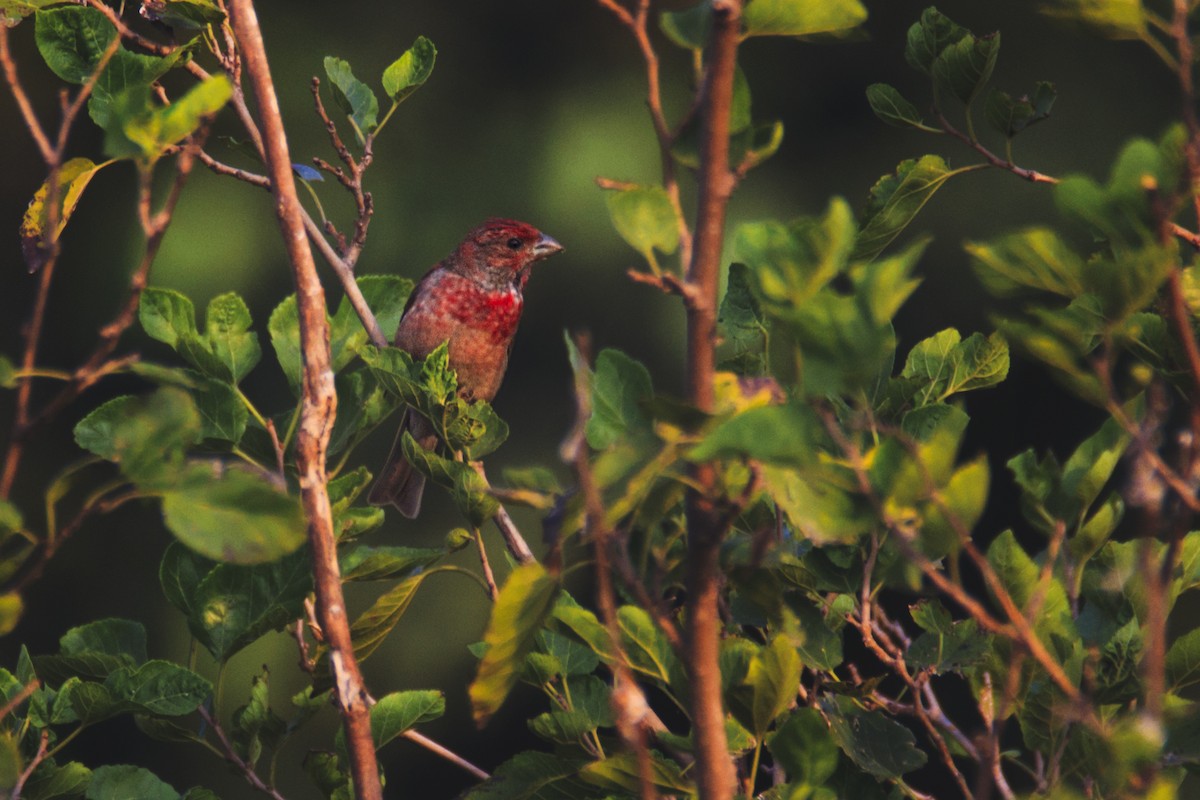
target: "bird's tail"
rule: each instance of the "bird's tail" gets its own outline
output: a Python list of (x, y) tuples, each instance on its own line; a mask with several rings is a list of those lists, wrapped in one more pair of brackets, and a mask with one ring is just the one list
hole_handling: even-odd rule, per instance
[(431, 424), (419, 413), (410, 408), (405, 413), (397, 437), (387, 461), (369, 492), (368, 501), (373, 506), (393, 505), (404, 516), (411, 519), (419, 514), (425, 481), (425, 476), (411, 465), (404, 456), (401, 446), (401, 441), (405, 432), (409, 432), (420, 446), (427, 450), (433, 450), (437, 443), (437, 436)]

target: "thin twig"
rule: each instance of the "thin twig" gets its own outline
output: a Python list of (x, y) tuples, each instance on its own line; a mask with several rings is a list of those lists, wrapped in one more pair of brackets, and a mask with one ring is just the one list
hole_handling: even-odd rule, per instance
[(0, 720), (3, 720), (33, 694), (41, 685), (40, 680), (34, 678), (19, 691), (2, 706), (0, 706)]
[(301, 495), (308, 522), (308, 535), (321, 626), (331, 651), (330, 662), (339, 708), (342, 715), (353, 782), (361, 800), (382, 800), (378, 766), (371, 732), (368, 694), (354, 654), (340, 578), (333, 521), (327, 487), (326, 454), (336, 412), (337, 400), (330, 361), (329, 331), (325, 297), (308, 244), (281, 115), (259, 24), (252, 0), (230, 0), (231, 20), (245, 68), (255, 90), (263, 122), (265, 155), (281, 229), (297, 289), (303, 371), (301, 413), (296, 443), (296, 456)]
[(50, 735), (49, 727), (41, 729), (39, 735), (37, 751), (22, 771), (11, 788), (10, 800), (19, 800), (25, 785), (34, 772), (47, 757)]
[(402, 736), (427, 749), (468, 772), (480, 780), (488, 780), (491, 776), (487, 772), (435, 741), (413, 729), (409, 729), (404, 732)]
[(481, 532), (478, 526), (474, 526), (472, 529), (473, 538), (476, 544), (481, 564), (483, 575), (487, 588), (490, 599), (494, 602), (497, 600), (499, 592), (493, 571), (490, 564)]
[(206, 705), (201, 705), (198, 710), (199, 715), (212, 730), (217, 738), (225, 759), (238, 770), (249, 785), (254, 789), (276, 800), (287, 800), (274, 787), (265, 783), (257, 773), (252, 765), (240, 757), (236, 749), (218, 720)]
[[(577, 374), (575, 383), (576, 421), (561, 450), (570, 460), (576, 474), (585, 504), (585, 532), (592, 540), (595, 564), (597, 608), (616, 657), (610, 667), (613, 674), (614, 684), (611, 701), (616, 717), (616, 727), (625, 743), (635, 754), (638, 766), (640, 795), (643, 800), (654, 800), (657, 796), (653, 779), (653, 766), (648, 747), (647, 714), (649, 707), (644, 694), (636, 682), (622, 642), (617, 616), (616, 596), (609, 559), (613, 538), (613, 531), (606, 521), (606, 515), (599, 489), (592, 475), (589, 450), (585, 442), (586, 424), (591, 415), (590, 391), (585, 375)], [(590, 362), (590, 343), (585, 335), (576, 336), (576, 347), (585, 363)]]
[(8, 35), (9, 30), (6, 26), (0, 25), (0, 66), (3, 70), (6, 83), (13, 95), (26, 126), (38, 149), (45, 163), (50, 164), (56, 159), (55, 152), (45, 131), (41, 125), (19, 78), (16, 63), (13, 59), (10, 51)]

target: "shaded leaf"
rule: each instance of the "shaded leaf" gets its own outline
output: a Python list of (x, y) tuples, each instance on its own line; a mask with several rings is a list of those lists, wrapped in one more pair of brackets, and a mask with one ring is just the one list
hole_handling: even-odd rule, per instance
[(479, 664), (476, 675), (469, 688), (473, 715), (477, 725), (484, 725), (500, 706), (515, 683), (526, 654), (532, 649), (537, 633), (552, 610), (560, 588), (556, 578), (548, 574), (539, 563), (520, 565), (512, 571), (495, 602), (484, 638), (488, 648)]
[(847, 697), (827, 697), (820, 701), (821, 709), (829, 720), (832, 737), (845, 754), (864, 771), (878, 778), (893, 779), (919, 768), (927, 762), (926, 754), (914, 747), (914, 736), (907, 728), (878, 711), (864, 711)]
[(373, 131), (377, 126), (379, 106), (377, 98), (369, 87), (354, 77), (350, 64), (344, 60), (328, 56), (323, 60), (325, 71), (333, 88), (333, 95), (336, 103), (349, 117), (360, 135), (365, 135)]
[(879, 255), (912, 221), (937, 190), (951, 177), (966, 170), (952, 170), (940, 156), (927, 155), (915, 160), (907, 160), (900, 163), (894, 174), (881, 177), (871, 190), (867, 209), (864, 213), (862, 225), (855, 242), (852, 258), (870, 260)]
[(897, 127), (908, 127), (927, 128), (918, 109), (900, 94), (898, 90), (888, 84), (877, 83), (869, 86), (866, 91), (868, 102), (873, 112), (884, 122)]

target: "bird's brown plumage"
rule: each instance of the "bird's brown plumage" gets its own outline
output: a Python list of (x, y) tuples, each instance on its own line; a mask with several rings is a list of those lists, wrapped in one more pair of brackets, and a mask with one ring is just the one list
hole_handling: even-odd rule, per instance
[[(490, 401), (496, 395), (506, 370), (511, 347), (523, 309), (523, 292), (532, 264), (563, 249), (559, 243), (526, 223), (505, 219), (490, 219), (470, 232), (451, 255), (433, 267), (414, 288), (395, 335), (394, 344), (420, 360), (444, 342), (448, 342), (450, 367), (456, 371), (460, 395), (467, 399)], [(398, 444), (406, 430), (426, 450), (437, 446), (437, 436), (431, 424), (414, 409), (405, 412), (395, 446), (367, 499), (374, 505), (393, 505), (410, 519), (419, 513), (425, 478), (405, 460)]]

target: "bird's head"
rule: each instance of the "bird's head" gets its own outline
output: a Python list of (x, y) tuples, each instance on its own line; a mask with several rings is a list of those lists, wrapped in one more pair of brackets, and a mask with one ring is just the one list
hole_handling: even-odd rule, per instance
[(454, 259), (459, 268), (496, 288), (506, 284), (522, 288), (528, 278), (530, 265), (563, 250), (562, 244), (527, 223), (508, 219), (490, 219), (471, 231), (459, 246)]

